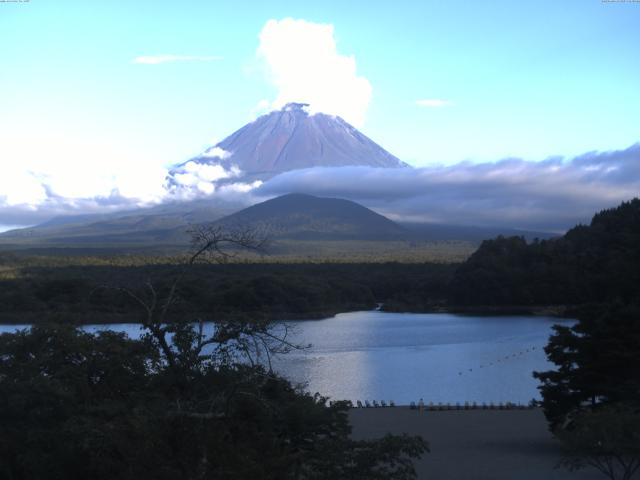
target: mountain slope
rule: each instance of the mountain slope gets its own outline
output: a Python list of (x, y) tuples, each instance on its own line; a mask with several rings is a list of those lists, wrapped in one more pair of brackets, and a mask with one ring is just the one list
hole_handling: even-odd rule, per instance
[(189, 226), (195, 224), (212, 222), (242, 208), (241, 204), (225, 202), (214, 202), (206, 200), (197, 200), (192, 202), (171, 203), (154, 207), (114, 213), (58, 217), (35, 227), (13, 230), (0, 234), (0, 245), (30, 246), (35, 245), (67, 246), (88, 245), (134, 245), (151, 247), (168, 244), (187, 245), (188, 237), (185, 233)]
[(365, 207), (349, 200), (317, 197), (304, 194), (288, 194), (254, 205), (217, 221), (216, 225), (231, 227), (247, 227), (265, 230), (269, 236), (279, 238), (320, 240), (335, 239), (359, 239), (374, 240), (399, 238), (408, 233), (397, 224)]
[[(291, 103), (280, 110), (261, 116), (253, 122), (246, 125), (200, 155), (178, 166), (176, 171), (190, 162), (205, 164), (219, 164), (229, 169), (236, 165), (248, 178), (269, 178), (279, 173), (292, 170), (319, 166), (326, 167), (357, 165), (390, 168), (403, 167), (407, 165), (371, 140), (341, 118), (319, 113), (311, 115), (307, 112), (305, 104)], [(230, 154), (219, 156), (214, 155), (221, 150)]]

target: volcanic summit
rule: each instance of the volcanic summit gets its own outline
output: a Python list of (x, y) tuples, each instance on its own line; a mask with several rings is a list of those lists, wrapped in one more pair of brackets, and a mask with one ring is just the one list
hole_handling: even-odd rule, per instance
[(244, 178), (264, 180), (286, 171), (315, 167), (364, 166), (392, 168), (408, 166), (340, 117), (319, 113), (310, 113), (308, 104), (300, 103), (289, 103), (280, 110), (271, 112), (246, 125), (201, 154), (178, 166), (178, 171), (191, 161), (203, 165), (221, 165), (226, 169), (239, 168), (243, 173)]

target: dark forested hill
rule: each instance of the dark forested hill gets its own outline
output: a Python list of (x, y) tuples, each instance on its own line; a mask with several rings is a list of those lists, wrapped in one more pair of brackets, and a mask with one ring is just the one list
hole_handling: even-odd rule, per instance
[(528, 243), (521, 237), (501, 237), (483, 242), (480, 247), (457, 271), (451, 285), (452, 302), (459, 305), (538, 305), (579, 304), (620, 300), (626, 303), (640, 299), (640, 199), (636, 198), (615, 208), (596, 213), (589, 226), (578, 225), (559, 238)]
[(324, 198), (303, 194), (287, 194), (252, 206), (219, 220), (215, 223), (226, 227), (242, 226), (251, 228), (266, 229), (269, 236), (277, 238), (316, 239), (362, 239), (373, 240), (399, 238), (408, 234), (402, 227), (385, 217), (357, 203), (344, 199)]

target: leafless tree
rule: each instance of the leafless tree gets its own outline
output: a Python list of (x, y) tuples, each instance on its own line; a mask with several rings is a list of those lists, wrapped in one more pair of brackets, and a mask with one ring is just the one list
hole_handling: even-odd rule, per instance
[(261, 361), (271, 371), (273, 354), (285, 353), (299, 346), (289, 341), (289, 326), (259, 319), (218, 321), (212, 333), (205, 334), (205, 318), (178, 320), (168, 318), (172, 308), (180, 301), (179, 288), (186, 274), (195, 264), (203, 262), (226, 263), (242, 251), (264, 253), (269, 239), (262, 231), (246, 227), (231, 228), (217, 225), (196, 225), (187, 232), (191, 235), (191, 250), (178, 267), (168, 287), (161, 293), (149, 278), (142, 287), (137, 289), (119, 286), (105, 287), (118, 290), (135, 301), (143, 310), (142, 326), (157, 345), (169, 367), (192, 365), (203, 358), (206, 349), (214, 352), (219, 362), (229, 362), (240, 356), (253, 365)]

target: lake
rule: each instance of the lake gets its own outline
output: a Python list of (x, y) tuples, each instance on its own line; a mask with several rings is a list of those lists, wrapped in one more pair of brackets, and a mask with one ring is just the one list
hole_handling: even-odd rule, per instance
[[(281, 356), (273, 363), (276, 369), (295, 382), (306, 384), (308, 390), (337, 399), (364, 400), (392, 400), (401, 405), (423, 398), (425, 402), (527, 402), (533, 398), (540, 399), (536, 381), (531, 374), (534, 370), (549, 370), (553, 365), (547, 362), (543, 349), (547, 342), (553, 324), (573, 324), (572, 320), (535, 316), (477, 316), (446, 314), (406, 314), (375, 311), (342, 313), (328, 319), (285, 323), (293, 328), (292, 341), (301, 344), (312, 344), (311, 348)], [(141, 333), (137, 324), (90, 326), (86, 327), (90, 331), (108, 328), (126, 332), (133, 338)], [(0, 331), (13, 331), (20, 326), (0, 326)]]

